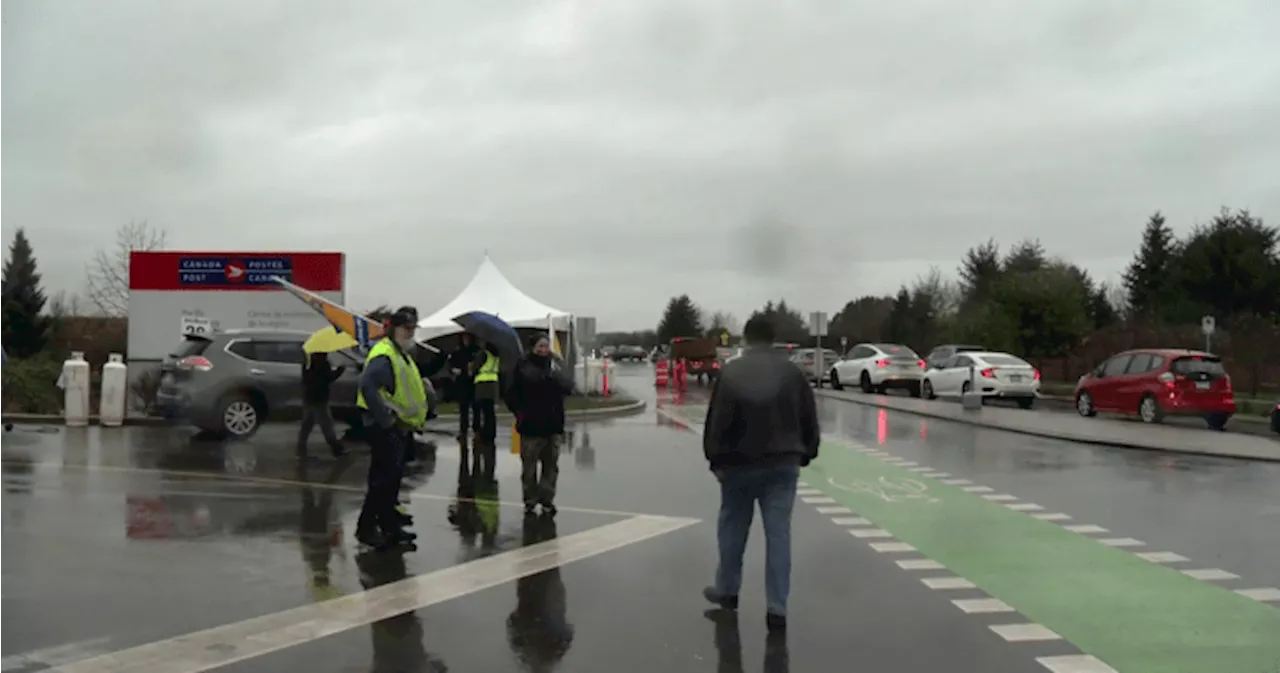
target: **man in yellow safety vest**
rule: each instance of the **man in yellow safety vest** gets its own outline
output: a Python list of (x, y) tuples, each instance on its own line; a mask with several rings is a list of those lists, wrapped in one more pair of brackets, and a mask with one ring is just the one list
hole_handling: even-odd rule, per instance
[(485, 343), (481, 351), (482, 363), (478, 368), (474, 377), (474, 402), (476, 411), (480, 418), (481, 429), (475, 449), (475, 457), (478, 463), (483, 463), (483, 474), (492, 478), (496, 454), (495, 444), (496, 436), (496, 403), (500, 394), (500, 359), (495, 346)]
[(372, 547), (382, 549), (398, 546), (412, 546), (415, 534), (405, 531), (406, 517), (396, 511), (399, 489), (404, 470), (406, 443), (412, 440), (412, 432), (422, 428), (427, 418), (427, 397), (421, 376), (410, 352), (417, 316), (410, 307), (402, 307), (387, 320), (387, 336), (372, 346), (366, 359), (357, 395), (357, 406), (362, 410), (371, 452), (367, 491), (355, 534), (358, 541)]

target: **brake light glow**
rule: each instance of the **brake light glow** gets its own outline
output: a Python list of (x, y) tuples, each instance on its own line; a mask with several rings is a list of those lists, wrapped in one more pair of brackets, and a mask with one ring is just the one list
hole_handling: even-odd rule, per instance
[(1041, 372), (1037, 369), (1033, 369), (1033, 378), (1038, 381), (1041, 380)]
[(996, 378), (994, 368), (987, 368), (982, 370), (981, 370), (980, 374), (986, 378), (992, 379)]
[(881, 359), (876, 361), (876, 365), (881, 368), (887, 368), (890, 364), (890, 359)]
[(1164, 372), (1157, 377), (1159, 381), (1163, 383), (1171, 388), (1176, 379), (1176, 377), (1173, 373), (1169, 372)]
[(918, 367), (922, 369), (926, 369), (926, 361), (922, 359), (921, 359), (917, 361), (917, 363)]
[(184, 358), (177, 363), (178, 367), (184, 369), (190, 369), (203, 372), (210, 371), (213, 367), (212, 362), (206, 358), (201, 356), (190, 356)]

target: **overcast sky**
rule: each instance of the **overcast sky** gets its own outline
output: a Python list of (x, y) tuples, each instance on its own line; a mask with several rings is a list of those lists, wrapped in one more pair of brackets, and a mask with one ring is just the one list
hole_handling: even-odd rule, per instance
[(82, 289), (85, 264), (123, 222), (140, 218), (169, 229), (172, 247), (188, 249), (323, 249), (347, 253), (348, 304), (413, 303), (430, 313), (463, 287), (486, 249), (506, 275), (533, 297), (560, 309), (599, 316), (601, 329), (653, 326), (670, 295), (686, 292), (705, 307), (745, 315), (771, 297), (830, 312), (862, 293), (887, 293), (936, 264), (951, 273), (964, 249), (991, 236), (1004, 243), (1031, 236), (1102, 278), (1114, 278), (1132, 253), (1147, 214), (1161, 208), (1180, 232), (1226, 205), (1249, 208), (1271, 222), (1280, 220), (1280, 8), (1274, 0), (927, 0), (903, 2), (742, 0), (422, 1), (269, 1), (5, 0), (3, 7), (3, 220), (6, 245), (15, 226), (27, 227), (50, 291)]

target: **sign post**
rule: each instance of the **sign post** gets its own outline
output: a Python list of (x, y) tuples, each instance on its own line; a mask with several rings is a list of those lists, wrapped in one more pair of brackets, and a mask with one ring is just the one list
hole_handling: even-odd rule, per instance
[(810, 313), (809, 327), (810, 335), (816, 337), (815, 360), (815, 372), (816, 386), (821, 388), (824, 371), (823, 358), (822, 337), (827, 335), (828, 319), (826, 312), (816, 311)]
[(195, 337), (211, 339), (214, 331), (212, 326), (209, 320), (205, 318), (196, 316), (183, 316), (181, 320), (181, 336), (186, 337)]
[(1202, 317), (1201, 326), (1202, 332), (1205, 338), (1205, 352), (1211, 352), (1212, 337), (1216, 329), (1216, 322), (1214, 316), (1208, 315)]

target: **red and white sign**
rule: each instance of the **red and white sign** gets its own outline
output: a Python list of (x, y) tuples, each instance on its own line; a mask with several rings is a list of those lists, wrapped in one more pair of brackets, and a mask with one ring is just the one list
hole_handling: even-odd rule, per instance
[(308, 252), (218, 252), (159, 251), (155, 252), (134, 252), (130, 255), (128, 312), (129, 328), (128, 358), (131, 362), (160, 360), (174, 350), (187, 326), (199, 322), (215, 331), (236, 328), (252, 328), (311, 331), (324, 326), (324, 319), (271, 279), (277, 275), (339, 304), (344, 303), (344, 253)]

